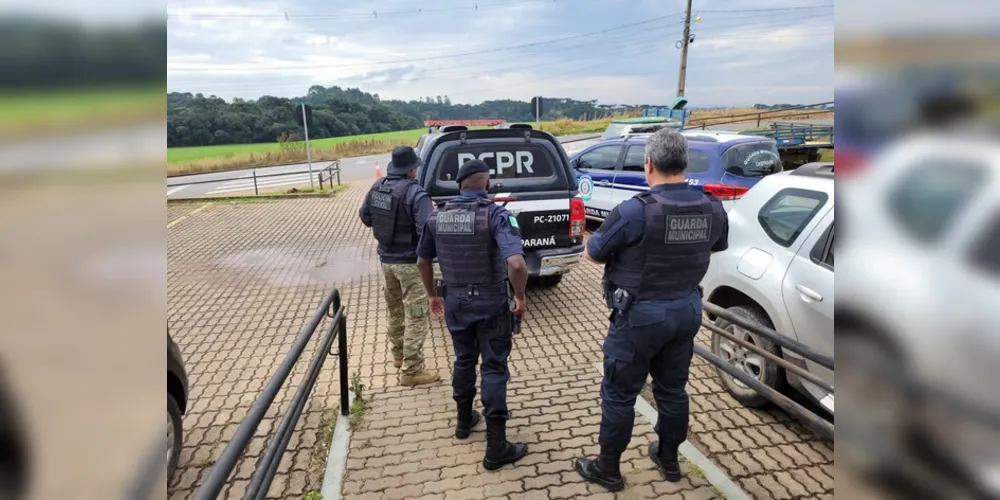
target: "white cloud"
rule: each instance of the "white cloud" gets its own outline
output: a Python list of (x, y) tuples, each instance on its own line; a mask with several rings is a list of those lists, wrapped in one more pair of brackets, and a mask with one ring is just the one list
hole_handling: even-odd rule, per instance
[[(673, 45), (680, 36), (680, 17), (675, 16), (631, 28), (508, 50), (501, 48), (563, 38), (666, 16), (677, 11), (661, 1), (599, 0), (583, 3), (560, 0), (529, 0), (471, 10), (472, 0), (426, 6), (428, 13), (396, 15), (419, 7), (403, 0), (378, 1), (379, 18), (364, 13), (369, 7), (317, 0), (278, 1), (191, 0), (169, 6), (169, 90), (252, 98), (265, 94), (288, 96), (304, 95), (310, 85), (354, 87), (388, 98), (408, 99), (448, 94), (454, 102), (477, 102), (488, 99), (525, 99), (538, 94), (614, 103), (669, 102), (675, 93), (680, 52)], [(712, 0), (699, 8), (726, 12), (702, 14), (703, 21), (692, 26), (697, 38), (691, 48), (686, 93), (694, 105), (751, 105), (773, 95), (782, 102), (820, 102), (832, 95), (833, 63), (833, 9), (751, 12), (733, 10), (813, 3), (820, 0), (774, 0), (763, 5), (747, 0)], [(433, 10), (451, 6), (464, 9), (439, 13)], [(461, 56), (454, 55), (482, 51), (490, 52)]]

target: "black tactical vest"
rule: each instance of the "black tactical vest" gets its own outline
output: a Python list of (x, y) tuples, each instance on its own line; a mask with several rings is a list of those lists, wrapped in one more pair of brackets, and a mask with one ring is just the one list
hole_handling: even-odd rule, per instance
[(615, 286), (626, 289), (638, 300), (673, 300), (684, 296), (696, 290), (708, 269), (712, 244), (718, 238), (722, 228), (709, 198), (703, 195), (698, 199), (686, 202), (680, 202), (668, 199), (657, 193), (647, 192), (635, 197), (643, 202), (645, 220), (644, 235), (639, 244), (628, 248), (615, 257), (605, 268), (605, 278)]
[(502, 282), (506, 277), (506, 264), (497, 258), (498, 248), (489, 227), (489, 206), (493, 203), (486, 199), (470, 200), (454, 200), (441, 205), (428, 222), (436, 243), (437, 255), (445, 284), (453, 286), (476, 285), (487, 285)]
[(405, 194), (416, 181), (408, 178), (386, 177), (374, 183), (369, 193), (368, 204), (372, 219), (372, 225), (376, 239), (390, 251), (403, 250), (415, 247), (419, 237), (416, 233), (416, 229), (411, 217), (404, 211)]

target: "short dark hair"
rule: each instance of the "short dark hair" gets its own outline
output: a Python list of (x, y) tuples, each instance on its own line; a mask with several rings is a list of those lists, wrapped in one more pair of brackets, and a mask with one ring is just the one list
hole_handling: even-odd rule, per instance
[(481, 187), (485, 187), (489, 180), (490, 174), (486, 172), (478, 172), (470, 175), (462, 180), (459, 187), (461, 189), (472, 186)]
[(673, 129), (665, 128), (654, 133), (647, 139), (645, 154), (652, 162), (655, 169), (664, 175), (676, 175), (684, 172), (688, 164), (688, 142), (682, 134)]

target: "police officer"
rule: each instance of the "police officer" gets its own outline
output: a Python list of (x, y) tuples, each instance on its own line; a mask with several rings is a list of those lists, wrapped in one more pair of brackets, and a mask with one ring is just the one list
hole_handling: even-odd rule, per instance
[[(521, 459), (528, 452), (525, 443), (509, 443), (506, 438), (506, 422), (509, 416), (506, 400), (506, 385), (509, 378), (508, 360), (512, 347), (516, 317), (524, 313), (527, 270), (516, 218), (486, 197), (489, 187), (489, 168), (482, 160), (470, 160), (462, 165), (456, 178), (461, 192), (458, 198), (440, 204), (427, 223), (417, 250), (419, 268), (424, 286), (429, 297), (432, 315), (444, 318), (452, 337), (455, 354), (453, 386), (453, 397), (457, 404), (456, 438), (466, 439), (481, 417), (472, 408), (476, 392), (476, 364), (482, 356), (482, 396), (487, 426), (487, 446), (483, 464), (487, 470), (494, 470)], [(434, 282), (432, 261), (436, 256), (439, 260), (443, 281), (443, 294), (439, 294)]]
[(371, 227), (378, 242), (378, 252), (384, 276), (384, 291), (390, 317), (388, 335), (396, 369), (403, 369), (398, 383), (404, 386), (427, 384), (440, 380), (439, 374), (425, 369), (423, 347), (429, 328), (427, 313), (427, 299), (422, 286), (416, 264), (416, 247), (425, 224), (434, 207), (427, 193), (415, 180), (416, 169), (423, 164), (410, 146), (399, 146), (393, 150), (386, 176), (373, 184), (360, 210), (361, 220), (367, 227)]
[(708, 268), (711, 253), (728, 248), (728, 220), (720, 200), (690, 187), (684, 180), (688, 159), (686, 138), (674, 130), (662, 129), (650, 137), (645, 148), (645, 176), (650, 189), (618, 205), (586, 244), (585, 259), (605, 265), (604, 281), (606, 302), (611, 310), (609, 330), (603, 346), (602, 417), (599, 435), (600, 455), (595, 459), (579, 458), (575, 467), (583, 477), (612, 491), (621, 491), (625, 486), (619, 467), (620, 457), (630, 443), (634, 422), (634, 404), (647, 378), (651, 373), (658, 414), (656, 429), (658, 440), (649, 446), (649, 455), (665, 479), (672, 482), (679, 481), (678, 446), (686, 440), (689, 417), (689, 400), (685, 391), (693, 350), (693, 343), (702, 319), (700, 283)]

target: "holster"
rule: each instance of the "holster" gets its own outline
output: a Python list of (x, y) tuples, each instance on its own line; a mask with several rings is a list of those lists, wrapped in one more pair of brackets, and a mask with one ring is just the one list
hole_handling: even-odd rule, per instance
[(447, 292), (447, 289), (443, 280), (435, 280), (435, 290), (438, 296), (444, 298)]
[(614, 286), (610, 281), (604, 280), (602, 283), (603, 293), (605, 301), (606, 307), (609, 309), (614, 309), (613, 296), (613, 292)]
[(615, 288), (612, 298), (613, 308), (623, 313), (629, 310), (634, 300), (634, 296), (630, 292), (623, 288)]

